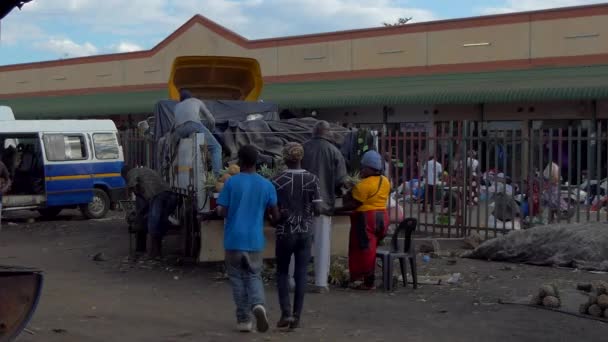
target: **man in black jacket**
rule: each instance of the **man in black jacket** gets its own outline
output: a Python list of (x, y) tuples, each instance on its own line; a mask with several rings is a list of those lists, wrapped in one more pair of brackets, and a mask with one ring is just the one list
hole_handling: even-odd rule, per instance
[(320, 207), (320, 216), (314, 218), (313, 227), (314, 242), (312, 253), (314, 257), (315, 283), (317, 291), (321, 293), (328, 291), (328, 280), (330, 264), (331, 230), (331, 217), (334, 213), (335, 205), (336, 191), (345, 181), (347, 174), (344, 157), (331, 140), (331, 134), (329, 122), (319, 120), (313, 129), (313, 138), (304, 144), (304, 157), (302, 163), (303, 168), (315, 175), (319, 178), (321, 200)]

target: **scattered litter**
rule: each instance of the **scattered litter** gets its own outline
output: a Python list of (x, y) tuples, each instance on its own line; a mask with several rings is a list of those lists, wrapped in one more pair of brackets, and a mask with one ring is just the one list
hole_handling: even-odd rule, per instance
[(458, 283), (461, 279), (461, 274), (459, 273), (455, 273), (450, 276), (450, 277), (447, 281), (448, 284), (454, 284)]
[(106, 253), (101, 252), (96, 254), (95, 254), (92, 259), (97, 262), (103, 262), (108, 260), (108, 257), (104, 254)]
[(33, 331), (27, 328), (23, 328), (25, 329), (23, 331), (31, 335), (35, 335), (37, 334)]
[(14, 222), (8, 222), (7, 225), (10, 226), (17, 226), (18, 224)]
[(427, 263), (430, 262), (431, 259), (429, 255), (424, 255), (423, 258), (423, 262)]
[(179, 276), (174, 276), (173, 279), (175, 280), (179, 280)]
[(62, 334), (67, 333), (67, 330), (66, 329), (62, 329), (58, 328), (59, 329), (52, 329), (53, 332), (58, 334)]
[(434, 252), (436, 250), (432, 247), (434, 246), (423, 244), (418, 249), (419, 253), (425, 254)]
[(591, 283), (578, 283), (577, 286), (577, 290), (583, 291), (586, 292), (591, 292), (593, 287)]

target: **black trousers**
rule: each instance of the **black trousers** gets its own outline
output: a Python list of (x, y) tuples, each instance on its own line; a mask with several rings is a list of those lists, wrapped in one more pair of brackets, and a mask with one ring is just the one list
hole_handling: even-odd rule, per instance
[[(304, 297), (307, 285), (307, 269), (311, 254), (312, 237), (309, 235), (285, 235), (277, 237), (276, 244), (277, 280), (277, 284), (282, 315), (284, 317), (295, 317), (299, 318), (302, 312)], [(289, 268), (292, 254), (295, 258), (294, 279), (296, 284), (294, 298), (293, 311), (292, 311), (289, 292)]]
[(431, 204), (430, 205), (431, 211), (435, 204), (435, 185), (427, 185), (423, 203), (422, 210), (426, 210), (427, 203)]

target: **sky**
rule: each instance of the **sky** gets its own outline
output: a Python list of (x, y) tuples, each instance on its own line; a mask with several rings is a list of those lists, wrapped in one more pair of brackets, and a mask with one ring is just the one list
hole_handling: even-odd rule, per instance
[(400, 17), (412, 17), (414, 22), (456, 18), (606, 2), (581, 0), (130, 0), (35, 0), (23, 6), (21, 11), (16, 9), (0, 22), (0, 65), (14, 64), (120, 52), (127, 52), (150, 49), (170, 34), (194, 15), (201, 14), (249, 39), (266, 38), (380, 26), (385, 22), (394, 22)]

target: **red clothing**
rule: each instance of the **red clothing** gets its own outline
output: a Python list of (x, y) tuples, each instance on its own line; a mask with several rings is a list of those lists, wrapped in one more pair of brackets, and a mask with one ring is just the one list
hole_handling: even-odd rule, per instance
[[(351, 223), (349, 249), (349, 269), (351, 281), (374, 279), (375, 267), (376, 252), (378, 243), (387, 233), (389, 222), (388, 210), (372, 210), (374, 211), (354, 212), (351, 216)], [(363, 229), (365, 236), (361, 236)], [(361, 226), (365, 223), (365, 227)]]

